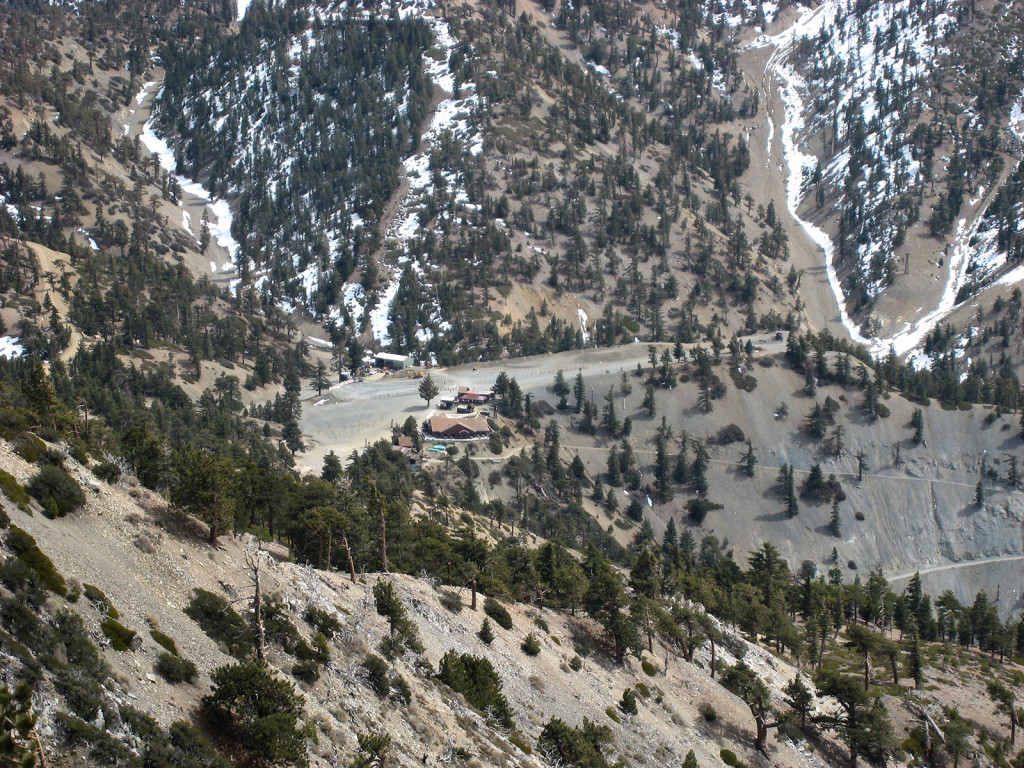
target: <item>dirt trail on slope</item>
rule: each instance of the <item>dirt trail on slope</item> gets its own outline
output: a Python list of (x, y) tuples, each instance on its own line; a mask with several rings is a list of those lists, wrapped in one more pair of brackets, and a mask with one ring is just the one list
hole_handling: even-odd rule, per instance
[(37, 300), (42, 301), (47, 293), (49, 293), (51, 301), (56, 308), (62, 321), (71, 331), (69, 344), (60, 354), (60, 359), (65, 362), (74, 357), (84, 337), (75, 325), (68, 324), (69, 305), (56, 287), (62, 274), (69, 273), (72, 287), (78, 280), (78, 276), (71, 264), (71, 259), (68, 254), (55, 251), (36, 242), (25, 242), (26, 246), (33, 252), (39, 263), (40, 273), (43, 277), (35, 291)]

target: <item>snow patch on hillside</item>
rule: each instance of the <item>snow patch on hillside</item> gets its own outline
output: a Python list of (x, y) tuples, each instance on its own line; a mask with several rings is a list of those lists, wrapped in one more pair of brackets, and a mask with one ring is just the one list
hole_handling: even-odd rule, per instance
[(704, 7), (705, 16), (713, 25), (737, 28), (744, 25), (755, 25), (759, 24), (758, 11), (759, 3), (763, 11), (765, 24), (771, 24), (778, 11), (778, 3), (768, 0), (760, 3), (756, 0), (744, 0), (740, 3), (729, 0), (707, 0)]
[(389, 331), (391, 310), (399, 288), (400, 276), (396, 273), (386, 287), (379, 293), (377, 302), (370, 312), (370, 321), (374, 339), (383, 347), (389, 347), (393, 342)]
[(2, 336), (0, 339), (0, 357), (11, 359), (21, 357), (25, 352), (24, 346), (20, 344), (20, 337)]

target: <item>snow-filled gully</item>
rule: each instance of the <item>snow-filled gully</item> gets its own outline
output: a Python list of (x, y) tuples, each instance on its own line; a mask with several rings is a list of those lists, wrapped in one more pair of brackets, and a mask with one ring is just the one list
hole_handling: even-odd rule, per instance
[[(802, 184), (805, 173), (814, 169), (818, 159), (803, 152), (799, 144), (799, 134), (804, 128), (806, 84), (788, 60), (799, 38), (814, 36), (835, 19), (839, 8), (836, 0), (827, 0), (814, 9), (803, 8), (797, 21), (785, 31), (774, 36), (761, 36), (750, 45), (759, 47), (772, 45), (775, 49), (768, 61), (767, 70), (775, 77), (784, 108), (784, 119), (779, 138), (786, 165), (786, 201), (788, 212), (823, 253), (827, 278), (838, 309), (840, 321), (854, 342), (863, 345), (875, 356), (886, 355), (891, 348), (900, 356), (910, 353), (921, 346), (926, 335), (955, 309), (957, 294), (966, 281), (972, 253), (971, 240), (976, 233), (984, 211), (977, 211), (972, 223), (962, 217), (958, 222), (949, 262), (947, 281), (940, 299), (934, 308), (889, 338), (868, 338), (863, 336), (847, 310), (845, 297), (833, 261), (835, 247), (829, 235), (813, 223), (802, 218), (798, 212), (802, 197)], [(1005, 285), (1024, 280), (1024, 268), (1018, 268), (1001, 277), (997, 283)], [(774, 124), (769, 113), (769, 136), (774, 137)]]

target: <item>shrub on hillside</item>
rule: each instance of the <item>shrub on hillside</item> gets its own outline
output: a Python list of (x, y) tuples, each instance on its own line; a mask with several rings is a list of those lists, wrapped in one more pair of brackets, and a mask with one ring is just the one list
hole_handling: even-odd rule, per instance
[(165, 651), (159, 655), (154, 669), (169, 682), (173, 683), (184, 682), (193, 683), (197, 675), (197, 669), (194, 663), (177, 655)]
[(584, 766), (591, 768), (604, 768), (609, 764), (602, 752), (603, 748), (612, 742), (612, 733), (610, 727), (598, 725), (584, 718), (580, 728), (575, 728), (554, 717), (542, 729), (538, 742), (538, 751), (544, 754), (555, 754), (567, 765)]
[(238, 658), (246, 658), (253, 650), (253, 640), (247, 624), (224, 599), (206, 590), (196, 589), (194, 596), (184, 612), (195, 621), (208, 636), (225, 646), (229, 654)]
[(62, 451), (53, 447), (48, 447), (43, 452), (38, 461), (39, 466), (53, 465), (64, 469), (65, 459), (66, 457)]
[(47, 589), (63, 597), (67, 595), (66, 582), (53, 563), (39, 548), (31, 535), (16, 526), (11, 526), (7, 535), (6, 546), (15, 553), (16, 558), (7, 560), (0, 569), (0, 580), (13, 591), (20, 591), (27, 581), (33, 580)]
[(34, 464), (39, 460), (46, 448), (46, 444), (34, 434), (28, 433), (18, 438), (13, 445), (13, 449), (16, 455), (28, 462)]
[(119, 613), (107, 597), (103, 591), (94, 585), (85, 583), (82, 587), (84, 595), (93, 603), (100, 612), (114, 619), (119, 619)]
[(262, 613), (265, 637), (267, 643), (274, 643), (278, 645), (287, 653), (295, 655), (299, 647), (305, 644), (297, 628), (288, 616), (285, 605), (280, 595), (275, 595), (266, 596), (262, 603)]
[(341, 631), (342, 627), (338, 619), (326, 611), (313, 606), (308, 606), (303, 613), (303, 619), (312, 627), (325, 636), (328, 640), (332, 638)]
[(320, 675), (319, 666), (315, 660), (305, 660), (298, 662), (292, 666), (291, 673), (293, 677), (306, 684), (311, 685), (319, 679)]
[(384, 580), (378, 580), (373, 587), (373, 592), (377, 613), (389, 621), (389, 636), (383, 639), (380, 645), (382, 653), (389, 658), (395, 658), (403, 654), (406, 650), (416, 653), (422, 653), (424, 649), (420, 640), (418, 630), (414, 621), (409, 617), (406, 609), (392, 583)]
[(0, 409), (0, 437), (10, 441), (14, 440), (24, 433), (35, 420), (34, 417), (25, 410), (11, 407), (4, 407)]
[[(0, 470), (0, 492), (10, 500), (17, 505), (21, 512), (30, 513), (30, 498), (28, 494), (14, 476), (4, 471)], [(8, 522), (6, 514), (0, 510), (3, 520), (3, 525), (1, 527), (6, 527)]]
[(502, 691), (502, 682), (489, 660), (469, 654), (461, 654), (453, 650), (446, 653), (440, 663), (437, 676), (439, 680), (464, 696), (467, 702), (482, 712), (489, 712), (505, 727), (510, 729), (514, 726), (511, 709)]
[(453, 613), (459, 613), (463, 608), (463, 602), (461, 596), (455, 591), (441, 589), (439, 601), (442, 606)]
[(153, 640), (170, 653), (179, 656), (175, 641), (167, 635), (157, 630), (151, 630), (150, 634)]
[(389, 669), (387, 663), (380, 657), (374, 654), (368, 654), (360, 664), (362, 676), (373, 691), (382, 698), (387, 696), (390, 690)]
[(131, 754), (123, 744), (105, 730), (90, 724), (84, 720), (64, 712), (56, 712), (55, 719), (59, 734), (67, 746), (89, 745), (87, 756), (92, 764), (113, 766), (131, 764)]
[(483, 607), (485, 614), (505, 630), (511, 630), (513, 626), (512, 618), (507, 609), (500, 603), (491, 597), (487, 597), (484, 602)]
[(77, 482), (61, 468), (53, 465), (46, 465), (30, 478), (26, 486), (27, 492), (39, 501), (44, 510), (51, 510), (50, 514), (62, 517), (76, 510), (85, 504), (85, 496)]
[(637, 696), (631, 687), (624, 690), (624, 691), (619, 703), (619, 707), (624, 714), (633, 715), (638, 714)]
[(100, 624), (104, 635), (110, 639), (112, 647), (118, 651), (129, 651), (137, 633), (121, 624), (121, 623), (107, 615)]
[(122, 473), (121, 467), (117, 463), (110, 461), (104, 461), (95, 465), (92, 469), (93, 474), (100, 480), (109, 484), (115, 484), (120, 480)]
[(728, 445), (737, 442), (743, 442), (746, 438), (744, 431), (737, 424), (731, 423), (720, 429), (712, 441), (719, 445)]
[(531, 632), (525, 637), (520, 646), (522, 651), (529, 656), (535, 656), (539, 654), (541, 650), (541, 646), (538, 638), (535, 633)]

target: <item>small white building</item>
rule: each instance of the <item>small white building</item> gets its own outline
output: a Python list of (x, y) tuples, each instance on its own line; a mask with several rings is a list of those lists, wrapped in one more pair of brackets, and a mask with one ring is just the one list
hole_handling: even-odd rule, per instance
[(380, 352), (374, 355), (375, 365), (379, 368), (389, 368), (393, 370), (398, 370), (409, 367), (413, 365), (413, 359), (412, 355), (405, 355)]

